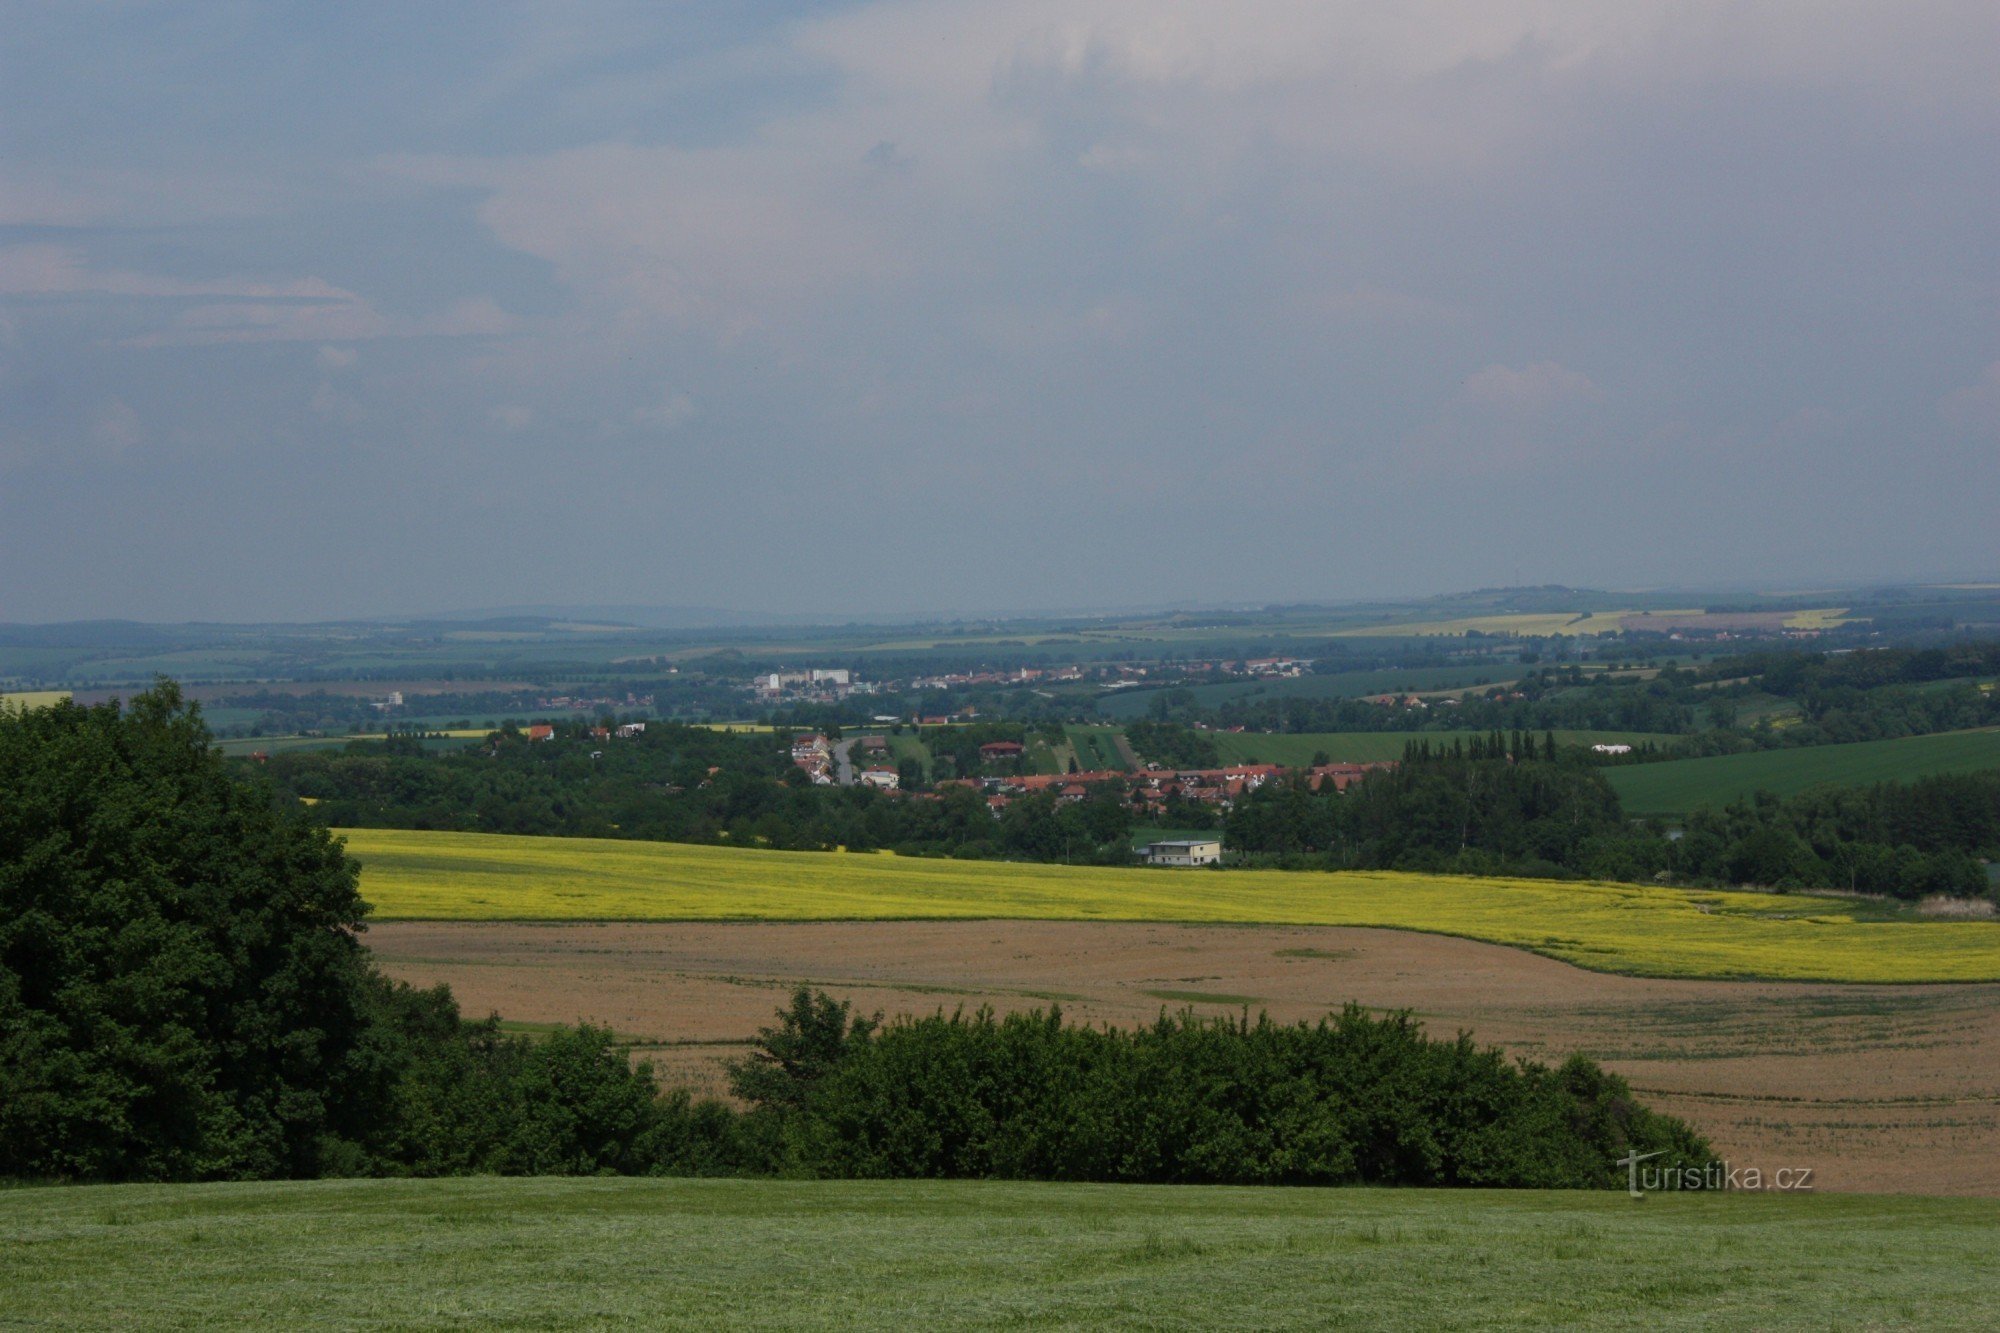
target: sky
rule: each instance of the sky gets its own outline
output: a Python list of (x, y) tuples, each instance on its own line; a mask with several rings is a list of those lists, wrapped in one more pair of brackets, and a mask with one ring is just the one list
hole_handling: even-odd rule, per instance
[(944, 3), (112, 3), (0, 0), (0, 620), (302, 620), (533, 603), (626, 603), (837, 615), (1381, 597), (1500, 585), (1802, 587), (2000, 572), (2000, 7), (1987, 0), (1530, 0), (1185, 4), (1167, 0), (948, 0)]

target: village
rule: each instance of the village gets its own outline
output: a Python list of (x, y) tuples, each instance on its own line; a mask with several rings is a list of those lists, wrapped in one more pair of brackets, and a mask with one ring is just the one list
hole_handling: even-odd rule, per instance
[[(860, 785), (906, 797), (935, 799), (940, 791), (958, 788), (981, 790), (991, 811), (997, 819), (1014, 799), (1051, 792), (1059, 802), (1080, 802), (1099, 792), (1118, 792), (1136, 815), (1155, 818), (1167, 813), (1170, 798), (1226, 811), (1241, 797), (1269, 783), (1302, 778), (1309, 790), (1343, 792), (1372, 773), (1394, 768), (1394, 762), (1323, 763), (1298, 768), (1267, 762), (1182, 770), (1151, 764), (1137, 771), (1099, 770), (1054, 774), (998, 773), (940, 779), (923, 792), (905, 790), (898, 770), (879, 763), (892, 751), (888, 736), (873, 733), (837, 742), (820, 733), (801, 733), (792, 738), (791, 761), (820, 785)], [(979, 746), (982, 764), (1019, 765), (1027, 748), (1018, 741), (996, 740)], [(874, 765), (854, 769), (850, 754), (859, 749), (864, 764)]]

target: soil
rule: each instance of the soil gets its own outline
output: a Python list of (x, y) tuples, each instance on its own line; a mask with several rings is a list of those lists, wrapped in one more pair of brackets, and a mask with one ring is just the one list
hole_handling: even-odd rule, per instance
[(388, 973), (419, 984), (449, 983), (469, 1015), (496, 1012), (518, 1023), (597, 1021), (632, 1039), (670, 1082), (721, 1095), (724, 1062), (738, 1057), (795, 985), (820, 986), (869, 1014), (992, 1006), (1000, 1011), (1060, 1005), (1073, 1020), (1129, 1025), (1190, 1005), (1207, 1014), (1266, 1009), (1278, 1019), (1314, 1018), (1347, 1002), (1416, 1012), (1435, 1036), (1465, 1031), (1519, 1055), (1550, 1061), (1581, 1051), (1627, 1078), (1648, 1104), (1691, 1121), (1737, 1167), (1814, 1168), (1816, 1186), (1828, 1190), (2000, 1196), (2000, 985), (1887, 986), (1652, 980), (1593, 973), (1522, 951), (1453, 938), (1377, 929), (1066, 922), (956, 922), (645, 924), (386, 923), (366, 935)]

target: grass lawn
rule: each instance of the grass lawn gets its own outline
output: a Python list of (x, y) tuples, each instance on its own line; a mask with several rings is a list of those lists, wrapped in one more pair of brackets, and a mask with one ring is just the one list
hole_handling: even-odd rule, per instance
[(1164, 870), (765, 850), (634, 841), (356, 829), (341, 831), (362, 867), (361, 890), (383, 918), (457, 920), (717, 920), (1022, 919), (1377, 926), (1455, 935), (1524, 948), (1597, 970), (1656, 976), (1891, 982), (2000, 980), (2000, 921), (1920, 921), (1870, 901), (1612, 884), (1440, 876), (1386, 871)]
[(1990, 1328), (2000, 1321), (2000, 1289), (1990, 1279), (2000, 1204), (1987, 1200), (1747, 1193), (1626, 1198), (1623, 1194), (1136, 1187), (964, 1182), (769, 1182), (544, 1178), (42, 1188), (0, 1192), (0, 1322), (78, 1328), (352, 1327), (447, 1328), (892, 1328), (1092, 1326), (1181, 1329), (1359, 1326), (1370, 1328)]
[(1638, 814), (1679, 814), (1706, 804), (1717, 807), (1761, 789), (1789, 796), (1819, 785), (1863, 785), (1885, 781), (1908, 781), (1923, 776), (2000, 768), (2000, 727), (1887, 740), (1764, 751), (1613, 768), (1605, 771), (1628, 812)]

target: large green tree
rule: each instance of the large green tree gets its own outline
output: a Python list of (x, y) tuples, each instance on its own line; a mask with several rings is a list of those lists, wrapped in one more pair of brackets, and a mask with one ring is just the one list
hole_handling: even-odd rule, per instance
[(356, 934), (365, 911), (353, 867), (327, 832), (228, 775), (195, 708), (167, 681), (128, 702), (15, 711), (0, 716), (0, 1175), (93, 1179), (170, 1179), (315, 1175), (368, 1132), (389, 1076), (367, 1041), (370, 968)]

